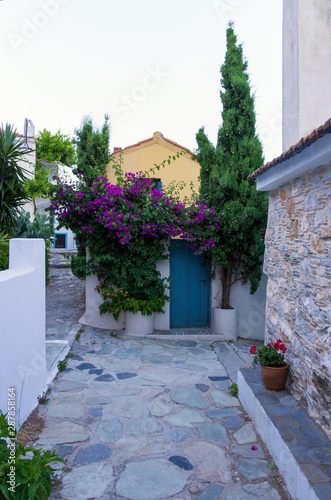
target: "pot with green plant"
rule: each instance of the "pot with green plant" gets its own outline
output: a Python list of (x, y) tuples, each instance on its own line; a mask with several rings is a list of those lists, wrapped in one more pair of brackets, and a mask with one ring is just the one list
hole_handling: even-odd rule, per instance
[(259, 363), (261, 367), (261, 372), (262, 380), (266, 388), (266, 389), (274, 391), (282, 391), (284, 388), (286, 383), (289, 364), (285, 362), (286, 345), (279, 339), (272, 344), (270, 343), (258, 349), (255, 345), (250, 348), (250, 352), (254, 357), (254, 363)]

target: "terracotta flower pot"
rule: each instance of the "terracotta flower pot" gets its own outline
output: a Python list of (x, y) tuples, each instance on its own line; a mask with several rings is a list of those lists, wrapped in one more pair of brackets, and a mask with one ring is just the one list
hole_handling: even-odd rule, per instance
[(262, 380), (266, 389), (274, 391), (280, 391), (284, 389), (286, 383), (289, 364), (284, 362), (282, 366), (276, 367), (265, 366), (261, 366), (261, 372)]

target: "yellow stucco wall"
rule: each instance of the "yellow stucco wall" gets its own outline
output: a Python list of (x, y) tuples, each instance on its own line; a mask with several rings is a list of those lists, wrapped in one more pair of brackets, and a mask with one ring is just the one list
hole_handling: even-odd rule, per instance
[[(163, 138), (161, 132), (155, 132), (152, 139), (138, 144), (133, 147), (129, 147), (122, 150), (122, 158), (123, 162), (122, 167), (124, 172), (132, 172), (147, 171), (156, 164), (160, 164), (170, 156), (182, 152), (183, 148), (169, 142)], [(155, 170), (155, 174), (150, 176), (161, 179), (163, 186), (167, 186), (170, 182), (175, 180), (177, 182), (183, 181), (187, 184), (181, 192), (182, 199), (186, 196), (190, 197), (190, 182), (192, 181), (197, 193), (199, 189), (199, 181), (200, 165), (192, 158), (192, 154), (187, 152), (172, 162), (159, 170)], [(111, 182), (115, 182), (114, 168), (112, 168), (113, 162), (109, 162), (107, 169), (107, 177)], [(120, 152), (111, 155), (117, 160), (119, 160)]]

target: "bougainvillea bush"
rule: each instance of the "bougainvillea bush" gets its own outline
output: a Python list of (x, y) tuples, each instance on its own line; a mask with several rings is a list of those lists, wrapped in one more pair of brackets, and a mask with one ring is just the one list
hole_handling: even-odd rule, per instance
[(162, 278), (156, 267), (157, 262), (169, 258), (168, 238), (180, 237), (187, 240), (189, 246), (199, 254), (214, 247), (213, 235), (219, 227), (219, 222), (215, 217), (213, 211), (200, 201), (187, 208), (182, 202), (157, 190), (152, 182), (141, 172), (137, 174), (127, 173), (120, 185), (114, 185), (104, 178), (98, 179), (89, 187), (83, 181), (73, 185), (66, 185), (59, 180), (54, 189), (50, 208), (56, 215), (60, 225), (70, 229), (74, 232), (79, 246), (88, 248), (88, 258), (77, 262), (77, 268), (83, 274), (95, 274), (99, 281), (97, 289), (105, 301), (100, 307), (100, 313), (111, 312), (117, 320), (121, 310), (150, 314), (162, 311), (167, 299), (166, 291), (169, 287), (169, 278)]

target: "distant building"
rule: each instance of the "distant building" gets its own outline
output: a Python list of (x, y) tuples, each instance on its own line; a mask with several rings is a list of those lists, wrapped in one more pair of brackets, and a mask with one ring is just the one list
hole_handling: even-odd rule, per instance
[[(141, 141), (133, 145), (122, 148), (116, 147), (111, 157), (118, 161), (122, 155), (122, 167), (124, 172), (132, 172), (147, 171), (156, 165), (179, 153), (181, 156), (162, 167), (151, 176), (155, 181), (157, 187), (166, 186), (173, 182), (180, 182), (184, 181), (186, 184), (181, 193), (181, 197), (190, 196), (190, 183), (192, 182), (194, 187), (197, 192), (199, 191), (199, 182), (200, 166), (198, 162), (194, 160), (194, 154), (186, 148), (171, 140), (164, 137), (161, 132), (155, 132), (152, 137)], [(113, 167), (112, 169), (113, 161), (108, 164), (107, 171), (107, 176), (110, 181), (115, 183), (115, 175)]]
[[(23, 159), (18, 163), (27, 171), (26, 176), (32, 178), (34, 177), (34, 174), (36, 162), (36, 140), (38, 136), (35, 133), (35, 127), (31, 120), (25, 118), (24, 129), (24, 134), (17, 134), (18, 137), (25, 138), (24, 148), (29, 148), (30, 152), (24, 155)], [(54, 220), (54, 226), (55, 230), (54, 237), (54, 248), (72, 249), (76, 248), (75, 236), (70, 229), (62, 228), (57, 228), (57, 222), (55, 217)], [(72, 169), (63, 165), (55, 166), (51, 163), (43, 162), (47, 170), (50, 170), (49, 175), (49, 182), (54, 182), (53, 179), (54, 175), (58, 175), (62, 179), (68, 182), (74, 181), (75, 178), (72, 173)], [(39, 213), (50, 214), (46, 210), (50, 204), (50, 200), (47, 198), (37, 198), (35, 201), (36, 207)], [(30, 213), (31, 218), (33, 218), (34, 208), (32, 201), (23, 205), (22, 209)]]

